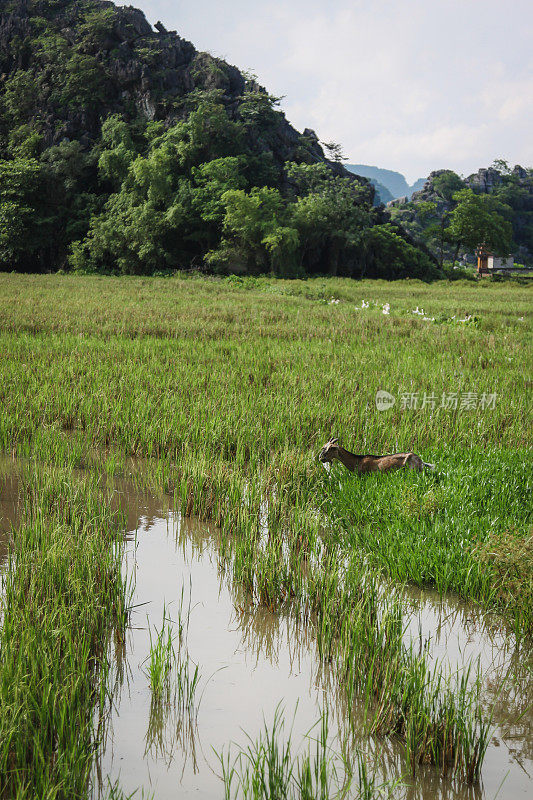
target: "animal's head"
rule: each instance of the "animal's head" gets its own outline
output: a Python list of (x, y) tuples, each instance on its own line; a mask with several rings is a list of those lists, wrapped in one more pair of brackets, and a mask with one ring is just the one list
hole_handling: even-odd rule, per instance
[(321, 451), (319, 455), (319, 460), (323, 463), (327, 463), (331, 461), (338, 456), (338, 438), (333, 438), (328, 441), (324, 446)]

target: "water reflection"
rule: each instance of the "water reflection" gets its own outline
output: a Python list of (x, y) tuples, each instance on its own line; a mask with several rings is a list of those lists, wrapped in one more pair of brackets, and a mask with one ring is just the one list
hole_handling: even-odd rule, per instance
[[(209, 798), (223, 795), (217, 753), (226, 751), (231, 741), (247, 746), (247, 734), (254, 740), (281, 701), (289, 718), (297, 705), (292, 738), (297, 743), (313, 726), (324, 709), (328, 709), (332, 746), (338, 751), (364, 750), (369, 763), (377, 766), (381, 780), (398, 781), (401, 747), (391, 739), (369, 739), (363, 735), (363, 709), (349, 707), (330, 666), (320, 664), (311, 627), (299, 625), (289, 613), (279, 615), (252, 605), (244, 594), (232, 587), (220, 564), (218, 531), (214, 527), (173, 514), (169, 500), (136, 490), (127, 480), (113, 480), (113, 504), (127, 512), (125, 569), (135, 585), (126, 639), (117, 630), (111, 638), (114, 689), (108, 714), (96, 721), (105, 744), (94, 768), (94, 796), (118, 780), (126, 795), (139, 788), (159, 799), (191, 796)], [(472, 659), (479, 659), (483, 674), (483, 703), (487, 710), (494, 708), (495, 728), (484, 765), (482, 786), (468, 787), (441, 776), (435, 768), (421, 767), (416, 780), (401, 791), (408, 800), (484, 800), (529, 797), (533, 762), (533, 685), (527, 652), (520, 652), (495, 617), (480, 613), (473, 604), (451, 598), (441, 599), (435, 593), (413, 589), (404, 593), (406, 606), (415, 612), (406, 631), (406, 640), (428, 642), (430, 656), (453, 671)], [(170, 623), (182, 664), (198, 665), (201, 676), (193, 714), (184, 714), (169, 698), (155, 703), (146, 673), (146, 659), (150, 649), (150, 631), (160, 626), (164, 615)], [(9, 531), (16, 523), (20, 486), (11, 463), (2, 462), (0, 472), (0, 560), (6, 558)], [(178, 647), (184, 593), (190, 593), (188, 636)]]
[[(119, 704), (114, 719), (114, 740), (104, 753), (107, 774), (119, 778), (126, 791), (142, 785), (155, 791), (157, 798), (173, 797), (179, 785), (179, 796), (213, 797), (222, 793), (219, 765), (213, 751), (221, 752), (232, 740), (246, 746), (244, 731), (254, 740), (262, 727), (263, 719), (271, 720), (277, 704), (282, 701), (289, 717), (297, 704), (292, 741), (298, 741), (313, 726), (323, 709), (328, 709), (334, 749), (347, 752), (363, 749), (370, 764), (376, 764), (380, 780), (397, 781), (400, 775), (401, 746), (391, 739), (369, 741), (362, 734), (363, 709), (349, 708), (330, 667), (320, 665), (311, 628), (298, 625), (289, 614), (277, 615), (249, 603), (245, 595), (231, 586), (219, 563), (217, 529), (194, 520), (183, 520), (171, 513), (149, 525), (141, 514), (134, 558), (137, 603), (150, 598), (150, 615), (157, 619), (161, 603), (179, 595), (180, 587), (191, 581), (193, 595), (189, 646), (195, 660), (200, 664), (203, 676), (214, 675), (204, 686), (199, 712), (194, 765), (187, 763), (187, 756), (148, 753), (140, 768), (138, 755), (136, 764), (124, 770), (120, 766), (133, 757), (131, 748), (133, 707)], [(484, 704), (495, 705), (495, 733), (489, 748), (481, 786), (469, 787), (441, 776), (435, 768), (421, 767), (415, 782), (394, 794), (414, 800), (480, 800), (494, 797), (504, 779), (499, 798), (529, 796), (528, 772), (531, 765), (531, 712), (517, 720), (527, 706), (531, 682), (521, 666), (523, 678), (501, 691), (501, 677), (507, 673), (514, 674), (523, 657), (511, 649), (512, 641), (502, 630), (461, 601), (443, 600), (429, 592), (406, 598), (406, 604), (419, 611), (406, 632), (406, 639), (420, 635), (429, 641), (432, 657), (453, 671), (468, 659), (478, 657), (487, 677), (484, 689)], [(132, 630), (138, 634), (128, 641), (128, 657), (131, 663), (139, 662), (145, 652), (134, 622)], [(144, 694), (137, 675), (132, 695), (137, 695), (137, 720), (142, 706), (138, 696)]]

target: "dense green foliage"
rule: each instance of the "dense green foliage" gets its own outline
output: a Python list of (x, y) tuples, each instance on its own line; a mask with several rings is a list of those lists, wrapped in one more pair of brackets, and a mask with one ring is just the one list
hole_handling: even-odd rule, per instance
[(494, 197), (488, 194), (477, 195), (469, 187), (453, 193), (452, 198), (456, 205), (450, 215), (450, 222), (447, 232), (448, 237), (456, 246), (455, 261), (459, 249), (462, 245), (472, 251), (483, 245), (497, 254), (506, 255), (511, 246), (512, 228), (511, 223), (502, 216), (511, 208), (502, 204)]
[(415, 195), (411, 202), (398, 204), (391, 209), (391, 218), (400, 223), (416, 240), (425, 241), (441, 265), (446, 258), (455, 260), (459, 252), (471, 256), (481, 243), (498, 255), (506, 255), (512, 251), (521, 263), (533, 264), (533, 169), (526, 170), (516, 166), (512, 171), (504, 161), (498, 159), (492, 167), (466, 179), (460, 177), (450, 169), (432, 173), (423, 191)]
[(315, 137), (298, 135), (277, 107), (279, 101), (233, 67), (196, 50), (175, 34), (153, 32), (141, 13), (130, 8), (121, 9), (93, 0), (84, 2), (34, 0), (22, 4), (6, 3), (0, 9), (0, 236), (0, 270), (41, 272), (59, 269), (134, 274), (193, 268), (222, 273), (271, 273), (290, 277), (316, 273), (388, 277), (436, 277), (435, 263), (380, 211), (373, 208), (373, 189), (366, 180), (352, 175), (334, 161), (327, 161)]

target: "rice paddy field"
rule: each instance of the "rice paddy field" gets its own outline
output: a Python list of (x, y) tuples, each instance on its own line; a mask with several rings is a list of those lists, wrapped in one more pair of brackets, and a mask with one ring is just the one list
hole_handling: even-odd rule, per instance
[[(2, 274), (0, 278), (0, 798), (249, 798), (255, 800), (330, 798), (488, 799), (530, 796), (533, 765), (532, 701), (533, 565), (531, 423), (531, 286), (519, 280), (433, 283), (314, 279), (306, 281), (206, 277), (130, 278)], [(417, 452), (436, 469), (356, 476), (334, 461), (328, 469), (317, 458), (323, 444), (334, 435), (352, 453)]]

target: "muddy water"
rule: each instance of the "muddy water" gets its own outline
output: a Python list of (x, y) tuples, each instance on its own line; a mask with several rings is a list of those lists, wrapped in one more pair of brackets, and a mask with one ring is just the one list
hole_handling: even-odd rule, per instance
[[(221, 766), (216, 753), (227, 752), (230, 742), (248, 743), (244, 732), (255, 738), (265, 718), (269, 723), (279, 702), (286, 708), (287, 723), (291, 722), (298, 701), (294, 722), (294, 737), (296, 741), (318, 721), (324, 701), (324, 691), (318, 687), (316, 659), (288, 620), (282, 620), (267, 612), (247, 613), (236, 596), (232, 595), (219, 571), (216, 555), (216, 532), (193, 520), (183, 520), (169, 512), (165, 517), (148, 519), (141, 511), (138, 534), (127, 543), (127, 573), (136, 577), (133, 604), (147, 603), (132, 612), (125, 653), (126, 677), (115, 699), (115, 708), (111, 715), (107, 742), (98, 767), (101, 778), (117, 779), (126, 794), (140, 787), (158, 799), (184, 797), (209, 798), (222, 797)], [(160, 628), (164, 611), (166, 618), (176, 622), (183, 589), (190, 615), (186, 647), (191, 662), (198, 665), (201, 676), (198, 693), (199, 707), (185, 738), (178, 739), (173, 718), (154, 738), (149, 682), (143, 667), (150, 645), (148, 626)]]
[[(193, 520), (180, 519), (165, 500), (135, 491), (126, 483), (116, 482), (117, 499), (127, 511), (126, 572), (134, 581), (133, 607), (125, 647), (113, 651), (115, 689), (104, 746), (96, 765), (94, 798), (116, 780), (126, 794), (139, 790), (135, 797), (174, 798), (215, 798), (224, 796), (218, 752), (227, 752), (232, 742), (245, 747), (261, 730), (264, 719), (271, 724), (277, 704), (284, 706), (287, 725), (292, 725), (292, 742), (301, 743), (324, 709), (329, 709), (331, 746), (338, 751), (347, 726), (344, 710), (328, 674), (321, 670), (312, 638), (288, 619), (262, 610), (247, 609), (242, 597), (233, 590), (219, 568), (216, 529)], [(481, 787), (470, 788), (442, 780), (433, 768), (423, 769), (415, 784), (393, 794), (415, 800), (451, 799), (502, 800), (531, 796), (533, 768), (532, 681), (524, 656), (513, 648), (513, 639), (500, 628), (496, 619), (476, 613), (471, 604), (449, 598), (442, 600), (434, 593), (411, 590), (405, 594), (406, 606), (414, 611), (405, 635), (407, 640), (428, 643), (430, 657), (452, 672), (471, 659), (479, 659), (483, 674), (485, 708), (494, 708), (494, 732), (485, 760)], [(187, 659), (192, 671), (197, 664), (200, 676), (193, 713), (179, 718), (166, 711), (154, 714), (146, 668), (151, 632), (161, 628), (163, 615), (171, 621), (182, 663)], [(400, 748), (391, 741), (358, 741), (382, 779), (393, 780), (400, 778)], [(6, 468), (0, 471), (0, 560), (8, 543), (1, 535), (16, 522), (18, 481)], [(179, 611), (189, 622), (179, 647), (177, 625)], [(501, 688), (502, 680), (509, 674), (508, 682)]]
[[(133, 610), (125, 656), (127, 678), (116, 697), (107, 743), (99, 765), (100, 777), (118, 781), (126, 793), (140, 788), (157, 798), (195, 797), (211, 798), (224, 796), (217, 753), (227, 750), (232, 741), (246, 747), (247, 735), (255, 739), (265, 719), (271, 723), (276, 705), (283, 704), (288, 724), (293, 719), (293, 742), (300, 744), (326, 707), (329, 711), (332, 748), (338, 750), (347, 724), (328, 675), (320, 669), (314, 643), (289, 620), (262, 610), (249, 612), (219, 569), (216, 529), (193, 520), (181, 519), (168, 508), (154, 506), (153, 498), (141, 498), (137, 533), (129, 532), (126, 570), (135, 576), (134, 604), (147, 603)], [(487, 708), (495, 706), (495, 728), (483, 771), (483, 786), (474, 789), (443, 782), (433, 769), (426, 769), (406, 792), (408, 798), (510, 798), (531, 796), (533, 741), (531, 711), (518, 720), (530, 701), (531, 681), (527, 673), (510, 681), (498, 697), (502, 679), (508, 672), (516, 676), (521, 656), (512, 650), (512, 639), (489, 617), (476, 614), (472, 607), (458, 600), (441, 600), (435, 593), (411, 591), (406, 597), (406, 605), (416, 610), (406, 631), (406, 639), (429, 641), (430, 657), (452, 672), (471, 659), (479, 659), (484, 677), (484, 702)], [(183, 587), (191, 609), (186, 648), (191, 661), (199, 666), (201, 699), (194, 727), (185, 741), (177, 741), (172, 719), (154, 740), (150, 714), (150, 688), (143, 666), (149, 650), (148, 626), (160, 628), (165, 609), (166, 617), (176, 621)], [(400, 749), (392, 743), (377, 740), (364, 746), (384, 780), (399, 779)], [(140, 498), (127, 495), (129, 511)]]
[(517, 648), (513, 637), (506, 632), (497, 616), (482, 613), (472, 604), (460, 598), (441, 597), (434, 591), (411, 588), (404, 593), (406, 608), (415, 611), (406, 632), (406, 640), (427, 643), (431, 664), (439, 664), (451, 674), (458, 672), (468, 663), (472, 664), (472, 679), (476, 675), (475, 665), (481, 670), (483, 690), (481, 700), (487, 716), (493, 713), (494, 730), (483, 767), (483, 787), (478, 796), (493, 799), (501, 785), (497, 798), (533, 797), (533, 690), (531, 650), (523, 651)]

